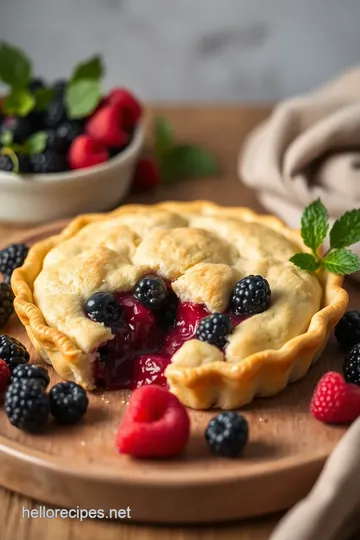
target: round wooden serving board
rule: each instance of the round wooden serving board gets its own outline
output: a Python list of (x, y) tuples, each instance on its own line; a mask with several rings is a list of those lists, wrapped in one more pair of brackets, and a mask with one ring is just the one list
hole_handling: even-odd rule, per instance
[[(214, 412), (190, 411), (191, 423), (191, 436), (189, 445), (184, 454), (175, 459), (158, 461), (152, 460), (137, 461), (117, 453), (114, 444), (114, 437), (129, 399), (130, 392), (99, 392), (91, 394), (89, 410), (81, 423), (72, 427), (60, 427), (52, 422), (41, 435), (28, 435), (11, 426), (1, 406), (0, 413), (0, 485), (30, 497), (59, 507), (97, 509), (123, 509), (130, 507), (132, 520), (169, 523), (211, 522), (259, 515), (285, 509), (294, 504), (310, 490), (329, 454), (343, 433), (343, 427), (329, 427), (314, 420), (308, 412), (309, 401), (316, 383), (322, 374), (330, 369), (340, 370), (341, 353), (332, 339), (320, 360), (303, 380), (290, 386), (275, 398), (259, 399), (241, 410), (250, 425), (250, 441), (241, 458), (233, 460), (211, 456), (204, 439), (204, 429)], [(32, 362), (39, 363), (39, 357), (32, 347), (20, 322), (14, 316), (3, 332), (16, 337), (29, 347)], [(59, 231), (64, 221), (34, 229), (17, 240), (32, 243)], [(59, 379), (50, 366), (51, 386)], [(354, 289), (352, 293), (353, 304), (358, 294)]]

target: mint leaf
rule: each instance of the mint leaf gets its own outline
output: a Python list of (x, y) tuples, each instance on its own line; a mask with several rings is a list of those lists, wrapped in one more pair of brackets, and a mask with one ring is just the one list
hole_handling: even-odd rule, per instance
[(97, 55), (92, 57), (88, 60), (81, 63), (76, 66), (71, 79), (72, 82), (86, 79), (87, 80), (98, 80), (102, 77), (104, 70), (101, 56)]
[(303, 270), (310, 271), (314, 271), (318, 269), (320, 265), (318, 263), (313, 255), (308, 253), (298, 253), (293, 256), (290, 259), (291, 262)]
[(47, 140), (47, 136), (45, 132), (43, 131), (39, 131), (30, 136), (27, 140), (25, 144), (25, 152), (31, 155), (40, 153), (45, 149)]
[(55, 96), (55, 90), (52, 88), (39, 88), (34, 92), (35, 104), (35, 110), (40, 111), (45, 110), (47, 107), (53, 100)]
[(156, 155), (159, 161), (162, 157), (162, 156), (172, 148), (174, 144), (174, 137), (172, 128), (169, 122), (165, 119), (161, 117), (156, 117), (154, 123), (155, 150)]
[(0, 141), (2, 146), (11, 146), (13, 142), (13, 134), (11, 131), (7, 130), (6, 131), (2, 133)]
[(342, 216), (336, 220), (330, 232), (330, 244), (331, 248), (341, 248), (352, 245), (360, 240), (360, 209), (355, 209), (347, 212)]
[(101, 97), (100, 82), (96, 80), (86, 79), (82, 80), (78, 80), (70, 83), (66, 90), (65, 97), (65, 102), (68, 114), (71, 119), (76, 119), (88, 116), (90, 114), (94, 111), (100, 101)]
[(23, 89), (19, 90), (13, 90), (13, 92), (4, 99), (3, 106), (2, 108), (4, 113), (8, 115), (25, 116), (34, 108), (35, 104), (35, 99), (31, 93), (28, 90)]
[(329, 227), (327, 211), (320, 199), (318, 199), (306, 207), (303, 213), (301, 221), (301, 235), (306, 246), (311, 248), (315, 253), (325, 238), (327, 234)]
[(354, 253), (349, 250), (341, 248), (334, 251), (330, 253), (326, 257), (322, 262), (322, 266), (329, 272), (342, 275), (349, 274), (360, 270), (360, 258)]
[(31, 75), (31, 63), (27, 56), (20, 50), (1, 41), (0, 46), (0, 79), (6, 84), (14, 88), (26, 88), (29, 82)]
[(206, 149), (199, 145), (181, 144), (172, 147), (166, 155), (161, 165), (163, 165), (167, 172), (168, 177), (171, 177), (175, 180), (182, 178), (191, 178), (205, 176), (213, 176), (219, 173), (219, 165), (215, 157)]

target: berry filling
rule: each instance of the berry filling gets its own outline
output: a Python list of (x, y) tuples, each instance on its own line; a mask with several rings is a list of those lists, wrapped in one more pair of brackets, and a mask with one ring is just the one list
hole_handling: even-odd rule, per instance
[[(173, 355), (182, 345), (186, 341), (196, 337), (196, 331), (200, 321), (210, 314), (204, 305), (178, 302), (175, 322), (169, 330), (164, 323), (161, 312), (153, 311), (144, 305), (131, 293), (116, 293), (116, 299), (122, 308), (122, 324), (120, 328), (114, 330), (114, 338), (106, 343), (98, 349), (97, 359), (94, 364), (94, 376), (98, 386), (103, 386), (109, 389), (138, 388), (144, 385), (155, 384), (166, 387), (167, 383), (164, 372)], [(227, 314), (231, 321), (233, 328), (246, 318), (229, 312)]]

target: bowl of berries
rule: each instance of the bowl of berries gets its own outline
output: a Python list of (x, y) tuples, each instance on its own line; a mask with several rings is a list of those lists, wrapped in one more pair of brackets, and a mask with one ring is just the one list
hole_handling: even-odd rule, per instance
[(73, 216), (79, 213), (103, 211), (116, 207), (129, 190), (134, 171), (144, 143), (144, 117), (142, 103), (128, 90), (121, 87), (115, 88), (106, 94), (101, 89), (103, 66), (101, 58), (97, 55), (76, 66), (69, 78), (49, 83), (43, 79), (32, 77), (32, 62), (23, 52), (5, 43), (0, 43), (0, 80), (7, 88), (0, 102), (0, 220), (8, 222), (36, 223)]

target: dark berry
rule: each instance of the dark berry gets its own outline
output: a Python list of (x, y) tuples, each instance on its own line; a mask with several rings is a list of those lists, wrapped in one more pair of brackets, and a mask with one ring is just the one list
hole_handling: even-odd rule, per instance
[(57, 98), (51, 102), (48, 106), (44, 114), (44, 123), (47, 128), (55, 128), (62, 122), (66, 119), (66, 113), (65, 106), (61, 98)]
[(11, 316), (14, 311), (13, 300), (14, 302), (14, 295), (12, 290), (10, 286), (6, 283), (2, 282), (0, 285), (0, 329), (2, 329), (7, 323)]
[(167, 286), (165, 282), (162, 278), (153, 275), (149, 275), (144, 277), (138, 282), (136, 286), (134, 295), (141, 304), (150, 309), (156, 310), (160, 308), (164, 303), (167, 299), (169, 294)]
[(356, 384), (360, 386), (360, 344), (356, 344), (347, 355), (344, 361), (342, 371), (343, 369), (343, 374), (346, 381), (347, 382)]
[(67, 152), (73, 140), (84, 132), (84, 127), (82, 122), (78, 121), (70, 121), (68, 120), (63, 122), (57, 127), (56, 132), (57, 139), (60, 146), (60, 151)]
[(238, 281), (233, 291), (230, 302), (230, 305), (234, 313), (238, 315), (250, 315), (263, 312), (269, 308), (271, 297), (271, 290), (269, 284), (266, 279), (259, 275), (250, 275)]
[(27, 256), (29, 249), (28, 245), (23, 244), (20, 243), (16, 244), (11, 244), (5, 248), (0, 251), (0, 272), (5, 276), (10, 278), (14, 270), (19, 267), (22, 266)]
[(53, 85), (53, 89), (55, 90), (56, 97), (62, 99), (64, 96), (66, 88), (67, 83), (66, 80), (62, 79), (61, 80), (57, 80)]
[(60, 153), (62, 152), (62, 145), (57, 135), (56, 129), (48, 129), (45, 131), (46, 135), (46, 148), (54, 151)]
[(237, 457), (242, 451), (246, 445), (248, 440), (248, 424), (244, 417), (233, 412), (223, 412), (210, 420), (205, 432), (205, 437), (211, 449), (217, 454), (227, 457)]
[(51, 149), (47, 149), (43, 152), (38, 154), (31, 155), (31, 160), (33, 172), (36, 174), (57, 173), (62, 172), (67, 170), (68, 168), (66, 157), (59, 153), (58, 153)]
[(75, 424), (83, 417), (87, 410), (88, 406), (88, 399), (86, 391), (79, 385), (74, 382), (62, 382), (64, 383), (59, 383), (52, 388), (49, 395), (50, 399), (50, 409), (51, 413), (60, 424)]
[(177, 315), (178, 303), (178, 299), (176, 295), (171, 291), (170, 291), (167, 299), (162, 306), (161, 311), (159, 314), (160, 322), (164, 329), (169, 330), (175, 325)]
[(32, 379), (16, 379), (8, 388), (5, 395), (5, 410), (11, 424), (20, 429), (32, 433), (40, 431), (46, 424), (49, 414), (50, 407), (49, 398), (44, 389), (43, 385)]
[(13, 369), (12, 375), (12, 379), (11, 377), (12, 382), (18, 379), (33, 379), (39, 382), (45, 388), (47, 387), (50, 381), (47, 371), (42, 367), (30, 364), (20, 364)]
[(103, 324), (113, 329), (116, 329), (120, 327), (122, 322), (122, 317), (123, 311), (121, 305), (113, 294), (105, 292), (96, 292), (85, 302), (85, 311), (88, 317), (92, 320)]
[(28, 117), (6, 117), (3, 121), (1, 127), (1, 133), (9, 132), (12, 134), (13, 142), (16, 143), (21, 143), (25, 142), (28, 137), (32, 134), (34, 130), (34, 126), (31, 117), (27, 116)]
[(14, 338), (7, 335), (0, 335), (0, 356), (7, 364), (12, 372), (16, 366), (20, 364), (24, 364), (28, 363), (29, 359), (29, 354), (24, 345)]
[(352, 310), (345, 313), (338, 323), (335, 328), (335, 335), (337, 340), (340, 345), (346, 349), (349, 349), (360, 342), (360, 311), (356, 310)]
[(7, 154), (0, 154), (0, 170), (7, 172), (12, 172), (15, 166), (13, 159)]
[(207, 342), (221, 348), (225, 347), (226, 343), (226, 336), (231, 332), (232, 328), (231, 322), (230, 318), (226, 315), (221, 313), (214, 313), (206, 317), (201, 320), (198, 327), (196, 331), (196, 335), (197, 339)]
[(19, 173), (24, 174), (28, 174), (32, 172), (32, 166), (31, 161), (29, 156), (25, 154), (17, 154), (18, 163)]
[(37, 91), (38, 90), (45, 88), (46, 85), (45, 84), (44, 80), (40, 78), (32, 78), (29, 83), (28, 87), (31, 93), (32, 92), (33, 93)]

